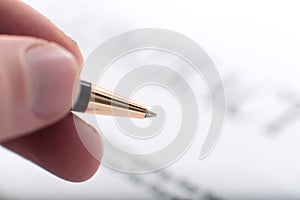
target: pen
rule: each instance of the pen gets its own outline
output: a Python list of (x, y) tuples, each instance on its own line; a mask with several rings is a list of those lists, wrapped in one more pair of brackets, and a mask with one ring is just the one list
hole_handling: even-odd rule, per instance
[(145, 118), (156, 117), (156, 114), (140, 104), (134, 102), (134, 101), (115, 95), (111, 92), (105, 89), (98, 86), (95, 86), (88, 82), (80, 80), (80, 90), (79, 97), (77, 101), (72, 108), (72, 111), (87, 113), (91, 113), (103, 115), (117, 116), (121, 117), (140, 118)]

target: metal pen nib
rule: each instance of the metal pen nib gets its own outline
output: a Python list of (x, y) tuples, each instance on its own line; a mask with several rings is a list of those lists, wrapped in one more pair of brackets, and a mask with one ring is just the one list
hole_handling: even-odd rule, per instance
[(136, 118), (145, 118), (156, 117), (156, 113), (148, 110), (142, 105), (135, 102), (122, 97), (118, 96), (107, 90), (103, 88), (97, 86), (93, 86), (90, 82), (80, 81), (80, 86), (81, 88), (78, 100), (73, 107), (71, 111), (75, 111), (87, 113), (91, 113), (105, 115), (125, 117)]
[(157, 116), (157, 114), (151, 111), (147, 110), (146, 113), (145, 118), (153, 118)]

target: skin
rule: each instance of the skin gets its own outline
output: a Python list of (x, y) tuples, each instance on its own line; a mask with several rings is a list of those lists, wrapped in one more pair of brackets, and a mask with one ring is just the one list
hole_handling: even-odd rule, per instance
[(67, 36), (46, 18), (36, 11), (22, 2), (10, 0), (12, 1), (0, 1), (0, 91), (1, 95), (0, 104), (0, 145), (20, 155), (38, 165), (53, 174), (63, 179), (74, 182), (80, 182), (89, 179), (97, 170), (100, 164), (103, 153), (101, 140), (98, 133), (90, 126), (80, 119), (69, 112), (71, 108), (74, 85), (76, 86), (83, 60), (79, 49), (75, 42)]

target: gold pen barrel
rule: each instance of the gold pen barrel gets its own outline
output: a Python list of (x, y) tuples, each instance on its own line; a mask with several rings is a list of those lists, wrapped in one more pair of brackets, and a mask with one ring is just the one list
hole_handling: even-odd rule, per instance
[(146, 107), (143, 106), (125, 98), (118, 96), (107, 90), (98, 86), (91, 85), (91, 92), (90, 97), (87, 108), (85, 112), (86, 113), (91, 113), (105, 115), (124, 117), (137, 118), (143, 118), (147, 117), (147, 113), (149, 114), (146, 108)]

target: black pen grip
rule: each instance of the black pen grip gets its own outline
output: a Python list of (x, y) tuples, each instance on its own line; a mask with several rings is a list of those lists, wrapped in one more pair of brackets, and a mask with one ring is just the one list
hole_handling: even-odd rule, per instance
[(74, 105), (72, 109), (72, 111), (83, 112), (85, 112), (88, 106), (89, 100), (90, 100), (91, 90), (91, 83), (84, 81), (80, 80), (80, 91), (79, 96), (76, 103)]

